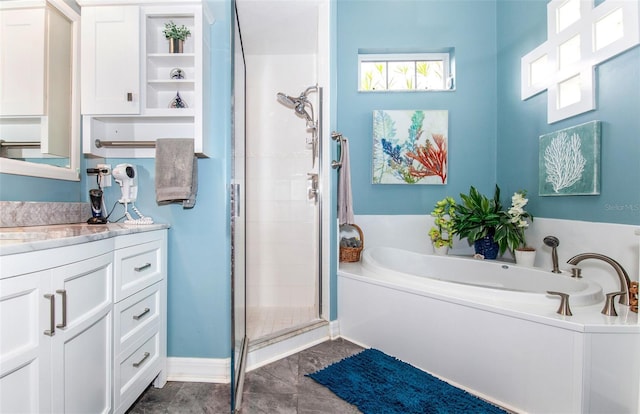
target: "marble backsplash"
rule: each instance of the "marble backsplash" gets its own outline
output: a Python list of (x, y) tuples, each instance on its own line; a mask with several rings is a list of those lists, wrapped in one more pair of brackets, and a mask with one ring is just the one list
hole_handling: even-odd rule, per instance
[(48, 225), (78, 223), (84, 223), (91, 215), (90, 203), (86, 202), (33, 202), (11, 201), (0, 201), (0, 227), (42, 226), (43, 225)]

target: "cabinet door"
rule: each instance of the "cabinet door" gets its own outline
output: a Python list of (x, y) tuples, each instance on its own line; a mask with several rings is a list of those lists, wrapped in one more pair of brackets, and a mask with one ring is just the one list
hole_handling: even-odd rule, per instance
[(56, 295), (56, 333), (52, 342), (52, 356), (53, 384), (52, 403), (54, 412), (97, 413), (111, 412), (112, 373), (112, 254), (106, 254), (90, 259), (53, 269), (52, 285)]
[(51, 361), (50, 356), (51, 337), (45, 334), (45, 330), (50, 330), (51, 311), (50, 300), (43, 296), (49, 292), (49, 272), (44, 271), (0, 280), (0, 413), (42, 413), (51, 411)]
[(39, 9), (0, 10), (0, 75), (0, 116), (39, 116), (44, 114), (44, 92), (45, 78), (44, 73), (46, 52), (45, 47), (45, 9)]
[(139, 6), (96, 6), (82, 8), (81, 19), (81, 70), (82, 114), (138, 114), (140, 110), (140, 14)]

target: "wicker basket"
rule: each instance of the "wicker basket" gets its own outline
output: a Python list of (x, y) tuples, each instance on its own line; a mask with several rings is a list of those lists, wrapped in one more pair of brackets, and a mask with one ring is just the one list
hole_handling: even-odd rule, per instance
[(352, 247), (344, 247), (340, 246), (339, 253), (339, 262), (356, 262), (360, 261), (360, 256), (362, 251), (364, 247), (364, 236), (361, 228), (355, 224), (349, 224), (347, 225), (353, 227), (359, 232), (359, 238), (361, 242), (361, 246), (356, 248)]

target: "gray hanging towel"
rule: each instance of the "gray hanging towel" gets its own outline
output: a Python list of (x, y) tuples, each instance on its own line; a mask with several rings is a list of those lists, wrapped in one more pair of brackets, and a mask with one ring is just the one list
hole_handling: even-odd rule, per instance
[(342, 164), (339, 171), (338, 186), (338, 213), (339, 225), (354, 224), (353, 202), (351, 186), (350, 160), (349, 151), (349, 144), (347, 138), (342, 138), (341, 147), (342, 156), (341, 154)]
[(156, 140), (156, 149), (155, 156), (156, 160), (155, 174), (156, 196), (157, 204), (182, 203), (183, 208), (194, 208), (197, 191), (197, 159), (194, 155), (194, 139), (182, 139), (164, 138)]

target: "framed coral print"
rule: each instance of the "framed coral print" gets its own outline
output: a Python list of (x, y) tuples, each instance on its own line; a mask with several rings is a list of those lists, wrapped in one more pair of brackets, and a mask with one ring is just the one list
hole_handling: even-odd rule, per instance
[(539, 196), (586, 195), (598, 195), (600, 191), (600, 145), (601, 125), (600, 121), (594, 121), (540, 136), (539, 145)]
[(442, 185), (447, 183), (448, 163), (448, 110), (374, 110), (373, 115), (373, 139), (372, 184), (423, 184)]

